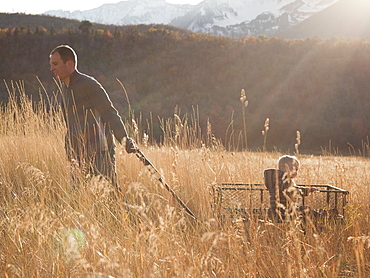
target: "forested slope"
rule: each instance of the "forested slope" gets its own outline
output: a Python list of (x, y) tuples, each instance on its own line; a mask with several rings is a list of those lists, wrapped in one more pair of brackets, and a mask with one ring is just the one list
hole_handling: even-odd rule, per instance
[[(284, 40), (262, 37), (239, 40), (191, 33), (187, 31), (165, 26), (131, 26), (100, 29), (95, 26), (85, 28), (70, 27), (62, 29), (30, 28), (20, 27), (0, 30), (0, 77), (7, 82), (21, 80), (26, 81), (26, 92), (37, 98), (39, 91), (38, 76), (50, 94), (56, 89), (48, 63), (50, 50), (60, 44), (69, 44), (75, 48), (79, 56), (79, 69), (96, 77), (106, 88), (122, 115), (128, 117), (128, 106), (122, 89), (116, 79), (120, 80), (125, 86), (135, 115), (141, 115), (143, 122), (150, 117), (157, 121), (157, 117), (164, 118), (172, 117), (177, 105), (181, 115), (192, 114), (194, 109), (198, 110), (202, 129), (205, 134), (207, 119), (211, 124), (214, 135), (233, 147), (237, 147), (237, 138), (243, 131), (242, 105), (239, 99), (241, 89), (245, 89), (249, 105), (244, 109), (248, 133), (248, 147), (252, 149), (262, 148), (263, 140), (261, 132), (266, 118), (270, 118), (270, 129), (267, 136), (267, 149), (293, 150), (297, 131), (301, 134), (301, 152), (316, 153), (330, 143), (344, 153), (350, 148), (361, 149), (369, 134), (370, 120), (370, 44), (364, 41), (324, 40), (315, 39), (297, 40)], [(1, 84), (1, 99), (5, 102), (7, 96), (5, 86)], [(153, 135), (160, 141), (160, 129), (157, 123)]]

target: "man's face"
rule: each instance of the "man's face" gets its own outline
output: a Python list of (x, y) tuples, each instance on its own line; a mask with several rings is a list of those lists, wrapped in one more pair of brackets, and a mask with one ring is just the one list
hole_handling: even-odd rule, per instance
[(64, 62), (61, 58), (60, 53), (56, 52), (50, 56), (50, 70), (54, 73), (55, 77), (59, 77), (59, 79), (65, 82), (65, 81), (69, 80), (70, 73), (71, 74), (74, 70), (74, 65), (72, 61), (70, 61)]

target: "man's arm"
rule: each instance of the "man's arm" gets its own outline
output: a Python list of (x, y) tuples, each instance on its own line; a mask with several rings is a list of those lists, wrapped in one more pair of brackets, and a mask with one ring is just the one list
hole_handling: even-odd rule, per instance
[(109, 129), (113, 130), (114, 135), (118, 141), (122, 143), (123, 138), (128, 136), (126, 128), (118, 112), (112, 103), (107, 93), (103, 87), (97, 82), (93, 87), (89, 93), (89, 97), (91, 101), (93, 106), (100, 115), (102, 117), (103, 123), (107, 125)]

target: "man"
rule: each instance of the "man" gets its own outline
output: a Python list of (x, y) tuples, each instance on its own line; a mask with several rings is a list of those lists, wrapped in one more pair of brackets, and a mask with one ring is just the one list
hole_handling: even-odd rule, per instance
[(52, 50), (50, 57), (50, 70), (54, 73), (55, 77), (62, 81), (62, 91), (60, 103), (65, 119), (67, 127), (67, 131), (65, 145), (68, 157), (70, 161), (75, 163), (84, 170), (84, 174), (97, 175), (101, 175), (107, 178), (113, 185), (117, 186), (116, 179), (116, 169), (115, 152), (116, 146), (114, 141), (114, 137), (121, 143), (126, 137), (126, 151), (129, 153), (136, 152), (137, 148), (133, 140), (129, 138), (124, 124), (122, 120), (102, 85), (93, 78), (77, 71), (77, 56), (74, 50), (68, 45), (61, 45)]

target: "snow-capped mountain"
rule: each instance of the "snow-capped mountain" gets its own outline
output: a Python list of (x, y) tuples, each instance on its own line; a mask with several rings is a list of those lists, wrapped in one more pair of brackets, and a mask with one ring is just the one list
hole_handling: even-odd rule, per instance
[(341, 0), (319, 13), (315, 14), (302, 22), (276, 35), (282, 38), (295, 39), (303, 39), (309, 37), (313, 37), (328, 38), (332, 37), (352, 39), (361, 39), (370, 40), (370, 5), (369, 0)]
[(81, 20), (89, 20), (89, 21), (103, 24), (124, 25), (149, 24), (155, 23), (156, 24), (168, 24), (175, 18), (185, 14), (194, 6), (190, 5), (179, 5), (166, 3), (166, 0), (128, 0), (126, 1), (122, 1), (115, 4), (105, 4), (97, 8), (84, 11), (76, 10), (78, 11), (68, 11), (58, 10), (48, 11), (44, 14), (65, 18)]
[(128, 0), (113, 4), (106, 4), (94, 9), (83, 11), (49, 11), (44, 14), (80, 20), (87, 20), (98, 23), (120, 25), (143, 24), (169, 24), (178, 27), (188, 29), (194, 32), (207, 33), (215, 35), (221, 35), (233, 37), (244, 37), (248, 35), (258, 36), (262, 34), (267, 36), (271, 36), (299, 23), (313, 15), (338, 2), (338, 0), (204, 0), (197, 5), (179, 5), (167, 3), (165, 0)]
[(186, 28), (194, 32), (198, 32), (235, 37), (244, 37), (247, 35), (251, 35), (255, 36), (263, 34), (269, 36), (273, 36), (276, 32), (284, 30), (304, 20), (328, 7), (339, 0), (205, 0), (193, 9), (182, 17), (173, 20), (170, 24), (176, 26)]

